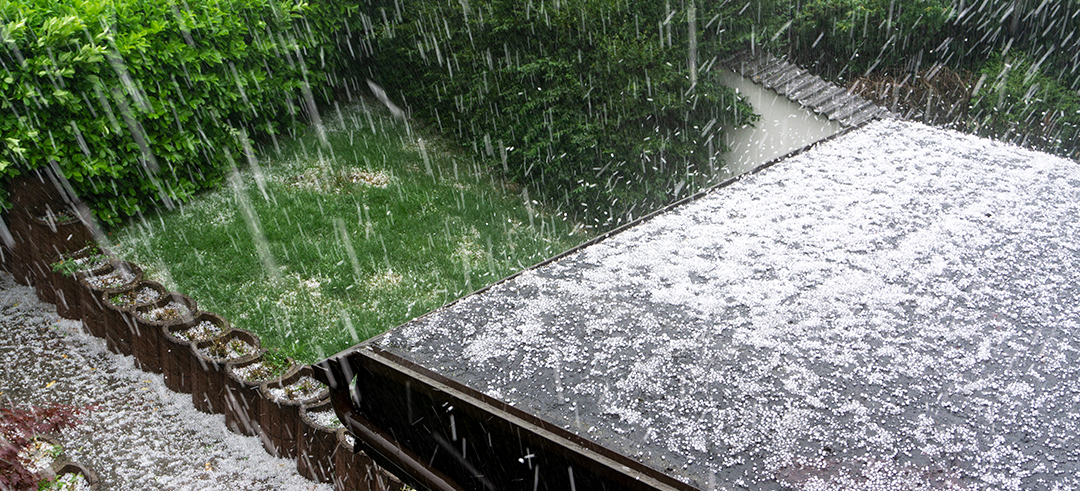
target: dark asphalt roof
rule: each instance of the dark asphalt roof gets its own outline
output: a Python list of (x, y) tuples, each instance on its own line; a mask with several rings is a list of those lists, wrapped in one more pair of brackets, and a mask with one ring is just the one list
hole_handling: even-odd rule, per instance
[(923, 125), (889, 120), (875, 122), (543, 267), (532, 270), (391, 331), (378, 343), (402, 356), (698, 486), (740, 489), (1072, 489), (1080, 487), (1080, 362), (1078, 280), (1080, 276), (1080, 167), (1073, 161)]

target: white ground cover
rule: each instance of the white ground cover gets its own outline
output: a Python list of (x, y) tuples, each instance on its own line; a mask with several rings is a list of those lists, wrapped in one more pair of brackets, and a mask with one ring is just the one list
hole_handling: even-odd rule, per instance
[(1075, 162), (979, 138), (911, 123), (880, 120), (544, 267), (538, 268), (396, 329), (380, 340), (382, 346), (704, 489), (1080, 489), (1080, 329), (1080, 166)]
[(259, 438), (239, 436), (226, 431), (223, 415), (208, 415), (194, 410), (190, 395), (169, 392), (159, 375), (146, 374), (134, 368), (132, 358), (109, 354), (103, 341), (83, 333), (80, 322), (59, 319), (51, 305), (38, 303), (32, 289), (15, 285), (10, 275), (0, 273), (0, 375), (0, 401), (10, 401), (19, 406), (53, 403), (95, 406), (77, 427), (65, 431), (59, 440), (65, 449), (65, 457), (88, 467), (100, 475), (103, 490), (147, 491), (168, 490), (329, 490), (333, 487), (309, 482), (296, 473), (295, 461), (270, 457), (264, 451)]

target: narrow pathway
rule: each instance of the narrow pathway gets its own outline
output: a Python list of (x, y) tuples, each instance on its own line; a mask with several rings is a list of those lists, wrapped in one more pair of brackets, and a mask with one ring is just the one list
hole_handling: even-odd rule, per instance
[(108, 353), (103, 340), (84, 334), (81, 322), (58, 318), (53, 306), (39, 302), (32, 289), (15, 284), (11, 276), (0, 272), (0, 386), (0, 404), (39, 405), (54, 403), (95, 406), (77, 427), (65, 431), (60, 439), (68, 458), (86, 465), (101, 476), (103, 490), (299, 490), (330, 491), (332, 487), (305, 480), (295, 471), (295, 461), (270, 457), (263, 450), (259, 438), (240, 436), (226, 431), (223, 416), (196, 412), (188, 395), (171, 392), (165, 387), (161, 375), (148, 374), (134, 368), (132, 358)]

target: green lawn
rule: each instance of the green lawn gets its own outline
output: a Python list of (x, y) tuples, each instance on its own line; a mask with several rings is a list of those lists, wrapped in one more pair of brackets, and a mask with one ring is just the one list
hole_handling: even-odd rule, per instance
[(489, 162), (478, 162), (416, 128), (362, 104), (336, 112), (325, 126), (325, 140), (314, 129), (259, 154), (256, 165), (245, 164), (221, 189), (206, 193), (172, 211), (155, 213), (110, 231), (116, 253), (146, 269), (147, 276), (195, 299), (201, 310), (219, 313), (236, 327), (255, 331), (267, 347), (275, 347), (305, 363), (314, 362), (585, 241), (570, 222), (524, 197), (489, 171)]

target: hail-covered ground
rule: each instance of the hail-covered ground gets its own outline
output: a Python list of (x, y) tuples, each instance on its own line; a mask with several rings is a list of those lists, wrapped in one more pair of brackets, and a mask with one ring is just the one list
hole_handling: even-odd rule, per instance
[(226, 431), (223, 415), (210, 415), (195, 411), (190, 395), (173, 393), (166, 388), (161, 377), (136, 370), (131, 357), (118, 356), (107, 351), (103, 340), (84, 334), (80, 322), (59, 319), (53, 306), (38, 302), (32, 288), (16, 285), (10, 275), (2, 273), (0, 281), (0, 404), (18, 407), (39, 406), (55, 403), (91, 407), (76, 427), (64, 431), (58, 440), (64, 447), (64, 457), (84, 465), (100, 476), (103, 490), (147, 491), (290, 490), (328, 491), (332, 487), (303, 479), (296, 471), (296, 461), (271, 457), (264, 452), (259, 438), (240, 436)]
[(836, 139), (545, 266), (527, 272), (395, 330), (380, 340), (382, 346), (704, 489), (1078, 489), (1080, 483), (1080, 167), (1075, 162), (958, 133), (900, 121), (880, 121)]

